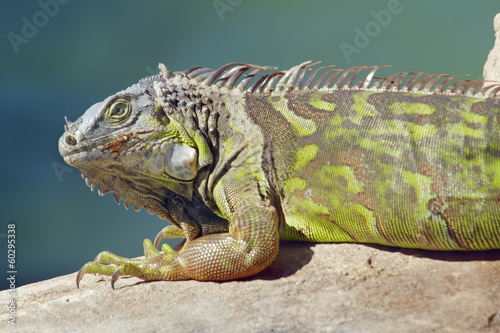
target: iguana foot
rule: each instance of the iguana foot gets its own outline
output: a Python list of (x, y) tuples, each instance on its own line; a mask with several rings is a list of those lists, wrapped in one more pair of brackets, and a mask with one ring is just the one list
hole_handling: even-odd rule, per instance
[[(216, 281), (231, 280), (250, 276), (258, 273), (268, 266), (275, 258), (279, 250), (278, 216), (275, 208), (265, 203), (256, 203), (239, 207), (233, 214), (232, 220), (227, 233), (210, 234), (191, 240), (187, 237), (180, 251), (173, 250), (167, 245), (163, 245), (162, 251), (158, 251), (149, 239), (144, 241), (144, 247), (145, 259), (129, 259), (117, 256), (107, 251), (100, 253), (95, 260), (84, 265), (80, 270), (77, 276), (77, 286), (85, 274), (91, 273), (112, 276), (111, 283), (113, 288), (116, 281), (120, 276), (127, 275), (133, 276), (146, 280), (183, 280), (190, 279)], [(157, 239), (181, 235), (176, 229), (168, 228), (161, 231)]]
[[(175, 263), (176, 251), (172, 250), (167, 244), (163, 244), (162, 251), (157, 250), (148, 238), (143, 242), (145, 258), (131, 259), (121, 257), (107, 251), (100, 252), (93, 262), (86, 263), (79, 271), (77, 275), (76, 283), (78, 288), (81, 280), (85, 274), (95, 274), (112, 276), (111, 285), (114, 290), (115, 281), (121, 276), (128, 275), (137, 277), (146, 280), (157, 280), (166, 279), (166, 276), (171, 275), (171, 270), (177, 266)], [(182, 276), (177, 276), (177, 279), (182, 279)]]

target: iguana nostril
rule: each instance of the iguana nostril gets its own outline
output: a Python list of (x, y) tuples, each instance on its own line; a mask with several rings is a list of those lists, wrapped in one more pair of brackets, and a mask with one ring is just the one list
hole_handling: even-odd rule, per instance
[(72, 135), (67, 135), (65, 139), (66, 144), (70, 146), (74, 146), (77, 142), (76, 138)]

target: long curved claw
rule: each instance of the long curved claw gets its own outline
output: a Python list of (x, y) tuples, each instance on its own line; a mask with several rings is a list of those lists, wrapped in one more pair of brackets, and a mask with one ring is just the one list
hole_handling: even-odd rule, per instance
[(155, 238), (154, 243), (154, 247), (157, 247), (163, 239), (178, 238), (186, 238), (183, 230), (179, 228), (174, 225), (169, 225), (161, 230), (157, 235)]
[(79, 270), (76, 279), (77, 288), (79, 288), (79, 284), (85, 274), (95, 274), (106, 275), (110, 276), (115, 272), (116, 268), (116, 266), (102, 264), (97, 262), (88, 262)]
[(78, 290), (79, 288), (79, 284), (85, 273), (84, 268), (86, 266), (82, 266), (78, 272), (76, 279), (76, 283)]
[(124, 265), (122, 265), (122, 266), (116, 269), (113, 274), (111, 278), (111, 286), (113, 290), (115, 289), (114, 285), (115, 283), (122, 274), (121, 272)]
[(159, 232), (156, 236), (154, 241), (154, 245), (155, 247), (159, 245), (159, 244), (165, 237), (163, 235), (163, 230)]

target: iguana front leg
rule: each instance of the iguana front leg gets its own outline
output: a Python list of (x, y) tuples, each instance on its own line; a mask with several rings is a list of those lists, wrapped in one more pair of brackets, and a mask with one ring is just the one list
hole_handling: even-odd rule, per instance
[[(107, 252), (101, 253), (96, 259), (101, 262), (90, 262), (84, 265), (77, 276), (77, 285), (84, 274), (92, 273), (107, 275), (112, 275), (112, 287), (119, 276), (130, 275), (146, 280), (183, 280), (187, 279), (206, 280), (228, 280), (246, 277), (258, 273), (270, 264), (278, 254), (279, 246), (278, 219), (276, 209), (264, 203), (241, 204), (234, 212), (231, 219), (228, 233), (206, 235), (188, 242), (177, 252), (165, 247), (159, 254), (143, 259), (129, 259), (117, 257)], [(145, 250), (150, 256), (155, 251), (150, 248)], [(151, 245), (145, 243), (145, 248)], [(106, 265), (105, 263), (119, 266)]]

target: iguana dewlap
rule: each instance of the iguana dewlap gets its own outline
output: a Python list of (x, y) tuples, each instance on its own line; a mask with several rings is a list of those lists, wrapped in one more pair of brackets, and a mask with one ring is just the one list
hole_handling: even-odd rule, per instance
[[(482, 81), (453, 81), (448, 76), (407, 73), (397, 73), (386, 78), (375, 77), (376, 67), (357, 67), (343, 71), (326, 66), (309, 71), (314, 64), (306, 62), (287, 71), (255, 76), (268, 68), (238, 63), (229, 64), (217, 70), (198, 67), (171, 74), (162, 64), (160, 75), (149, 77), (93, 106), (75, 122), (67, 121), (66, 131), (59, 141), (59, 151), (67, 163), (79, 169), (90, 188), (98, 187), (100, 196), (111, 191), (117, 203), (123, 200), (126, 207), (130, 204), (137, 210), (143, 208), (173, 223), (158, 234), (154, 244), (145, 239), (145, 259), (127, 259), (102, 251), (94, 261), (84, 265), (78, 275), (77, 284), (85, 273), (112, 275), (112, 285), (121, 275), (131, 275), (147, 280), (228, 280), (250, 276), (267, 267), (278, 254), (279, 239), (322, 242), (358, 242), (437, 250), (482, 250), (500, 248), (500, 85), (488, 90), (481, 89)], [(165, 244), (160, 252), (155, 248), (163, 238), (186, 238), (182, 248), (176, 252)]]

